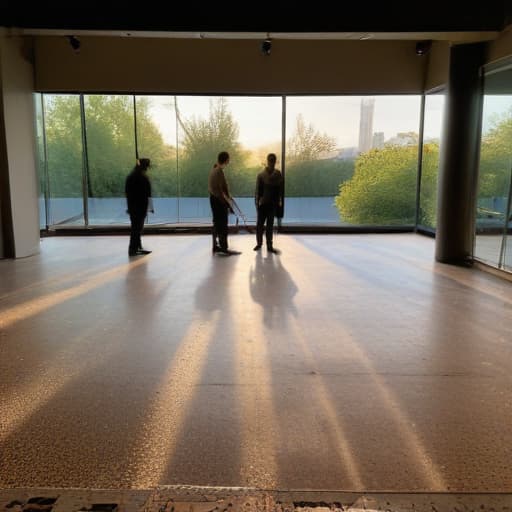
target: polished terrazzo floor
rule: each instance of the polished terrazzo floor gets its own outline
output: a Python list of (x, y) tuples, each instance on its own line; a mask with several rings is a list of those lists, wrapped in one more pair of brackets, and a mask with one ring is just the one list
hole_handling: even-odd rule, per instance
[(253, 236), (231, 235), (231, 246), (242, 251), (240, 256), (211, 256), (209, 235), (145, 236), (144, 241), (152, 255), (128, 259), (126, 236), (44, 237), (39, 255), (19, 260), (0, 260), (0, 487), (141, 488), (159, 484), (249, 486), (271, 489), (324, 489), (412, 491), (510, 491), (512, 484), (512, 283), (478, 270), (445, 265), (434, 262), (434, 240), (416, 235), (279, 235), (275, 243), (283, 252), (279, 256), (253, 252)]

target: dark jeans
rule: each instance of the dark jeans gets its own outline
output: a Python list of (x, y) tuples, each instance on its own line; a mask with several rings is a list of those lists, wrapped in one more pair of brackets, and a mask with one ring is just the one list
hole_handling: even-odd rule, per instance
[(210, 194), (210, 203), (212, 211), (213, 221), (212, 236), (213, 240), (213, 244), (215, 247), (217, 236), (221, 250), (226, 251), (228, 247), (227, 234), (228, 236), (228, 207), (225, 202)]
[[(263, 233), (265, 230), (266, 237), (266, 241), (267, 247), (271, 248), (273, 245), (273, 231), (274, 219), (276, 211), (276, 207), (272, 204), (263, 204), (258, 207), (257, 212), (257, 230), (256, 228), (257, 245), (262, 245), (263, 241)], [(264, 227), (266, 224), (266, 228)]]
[(129, 253), (134, 253), (141, 248), (141, 237), (144, 225), (146, 215), (138, 213), (132, 214), (130, 213), (131, 230), (130, 235), (129, 249)]

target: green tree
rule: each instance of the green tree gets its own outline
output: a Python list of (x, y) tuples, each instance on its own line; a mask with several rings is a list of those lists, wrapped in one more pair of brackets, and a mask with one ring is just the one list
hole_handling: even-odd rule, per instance
[(184, 196), (203, 197), (207, 196), (207, 184), (208, 174), (220, 151), (226, 151), (230, 154), (229, 179), (232, 195), (239, 194), (241, 188), (249, 186), (249, 171), (246, 164), (249, 157), (248, 152), (243, 150), (238, 140), (239, 136), (239, 128), (228, 108), (226, 98), (220, 98), (210, 103), (209, 116), (205, 119), (183, 119), (178, 107), (176, 111), (178, 121), (183, 133), (183, 142), (180, 148), (180, 195)]
[(480, 161), (479, 184), (479, 197), (502, 197), (508, 194), (512, 161), (512, 109), (494, 118), (491, 124), (491, 128), (482, 139)]
[(133, 96), (115, 96), (91, 95), (86, 98), (85, 107), (85, 114), (88, 154), (88, 197), (124, 197), (124, 182), (126, 175), (135, 163), (135, 141), (133, 103)]
[(287, 160), (290, 164), (302, 162), (308, 162), (318, 160), (333, 151), (336, 147), (335, 139), (326, 134), (322, 134), (317, 131), (312, 124), (306, 125), (304, 121), (303, 116), (299, 114), (296, 119), (295, 131), (291, 137), (287, 142), (286, 146), (287, 150)]
[(362, 154), (357, 158), (353, 178), (340, 185), (339, 194), (335, 199), (335, 203), (339, 211), (342, 220), (354, 224), (375, 224), (379, 225), (406, 224), (414, 223), (415, 218), (417, 162), (418, 146), (386, 146), (381, 149), (375, 149)]
[(326, 134), (319, 133), (312, 124), (306, 125), (302, 115), (297, 115), (294, 132), (287, 142), (286, 149), (286, 195), (290, 197), (327, 197), (336, 195), (340, 183), (350, 178), (354, 170), (353, 160), (340, 160), (333, 158), (331, 154), (336, 148), (335, 139)]
[(286, 195), (289, 197), (335, 197), (339, 189), (339, 185), (352, 177), (354, 170), (354, 160), (322, 159), (324, 160), (318, 160), (293, 163), (286, 168)]
[(436, 227), (437, 201), (437, 190), (439, 159), (439, 144), (432, 142), (423, 145), (422, 169), (421, 182), (421, 192), (419, 208), (419, 224), (432, 227)]
[(152, 193), (153, 197), (174, 197), (178, 195), (178, 190), (176, 164), (176, 147), (165, 143), (161, 132), (151, 117), (150, 112), (150, 99), (143, 97), (137, 97), (136, 102), (137, 124), (137, 136), (139, 157), (147, 157), (151, 159), (151, 168), (149, 172), (152, 185)]
[(45, 96), (45, 127), (46, 135), (49, 183), (49, 192), (52, 197), (82, 197), (82, 144), (79, 96)]
[[(132, 96), (91, 95), (86, 97), (85, 114), (89, 173), (87, 177), (88, 189), (86, 194), (90, 197), (123, 197), (125, 177), (135, 164), (135, 134)], [(80, 197), (82, 193), (82, 139), (79, 96), (54, 96), (49, 98), (46, 104), (46, 134), (47, 138), (50, 182), (50, 190), (52, 197)], [(144, 153), (139, 156), (148, 156), (155, 165), (154, 176), (156, 195), (172, 190), (173, 168), (175, 172), (175, 149), (165, 144), (159, 131), (149, 115), (149, 104), (147, 99), (141, 99), (137, 104), (138, 137)]]
[[(355, 224), (402, 224), (414, 222), (416, 186), (417, 146), (389, 146), (360, 155), (356, 162), (355, 172), (352, 179), (340, 185), (340, 191), (335, 201), (342, 220)], [(508, 194), (512, 161), (512, 109), (494, 120), (490, 130), (482, 137), (479, 176), (479, 200), (496, 197), (503, 197)], [(423, 148), (421, 192), (419, 223), (434, 227), (436, 222), (438, 172), (439, 162), (439, 145), (435, 143), (426, 143)]]

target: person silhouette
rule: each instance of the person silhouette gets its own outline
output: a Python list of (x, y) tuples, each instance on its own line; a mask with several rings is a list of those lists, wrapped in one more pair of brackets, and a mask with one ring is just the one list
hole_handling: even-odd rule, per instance
[(256, 181), (255, 199), (257, 212), (257, 218), (256, 235), (257, 243), (253, 250), (257, 251), (261, 249), (263, 241), (263, 233), (265, 230), (266, 238), (267, 250), (272, 253), (278, 253), (279, 251), (273, 247), (273, 233), (274, 217), (279, 214), (281, 217), (284, 198), (284, 182), (282, 174), (275, 166), (277, 158), (273, 152), (267, 155), (267, 164), (264, 170), (258, 174)]
[(125, 183), (125, 193), (127, 201), (127, 208), (130, 218), (131, 227), (128, 253), (130, 257), (140, 255), (145, 255), (152, 252), (142, 248), (141, 241), (141, 237), (150, 202), (151, 194), (151, 184), (147, 174), (149, 168), (151, 163), (149, 158), (141, 158), (127, 177)]
[(218, 154), (217, 161), (210, 171), (208, 179), (208, 188), (213, 219), (212, 236), (213, 243), (212, 248), (212, 252), (226, 255), (240, 254), (240, 252), (228, 249), (228, 212), (233, 210), (231, 203), (232, 199), (229, 190), (224, 171), (230, 161), (230, 157), (228, 152), (223, 151)]
[(255, 265), (250, 270), (249, 277), (250, 291), (253, 301), (259, 303), (263, 309), (263, 318), (264, 324), (271, 329), (277, 323), (284, 323), (288, 314), (296, 315), (296, 308), (293, 302), (294, 297), (298, 291), (298, 287), (282, 264), (281, 259), (274, 257), (271, 252), (265, 259), (259, 251), (256, 257)]

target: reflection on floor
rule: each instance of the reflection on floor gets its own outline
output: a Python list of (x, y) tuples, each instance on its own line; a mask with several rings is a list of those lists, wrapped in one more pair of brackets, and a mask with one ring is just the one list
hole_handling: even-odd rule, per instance
[(509, 272), (512, 272), (512, 236), (507, 237), (504, 247), (502, 247), (503, 243), (503, 235), (477, 235), (475, 242), (474, 255), (477, 259), (497, 268), (500, 262), (500, 255), (502, 259), (501, 262), (502, 267)]

